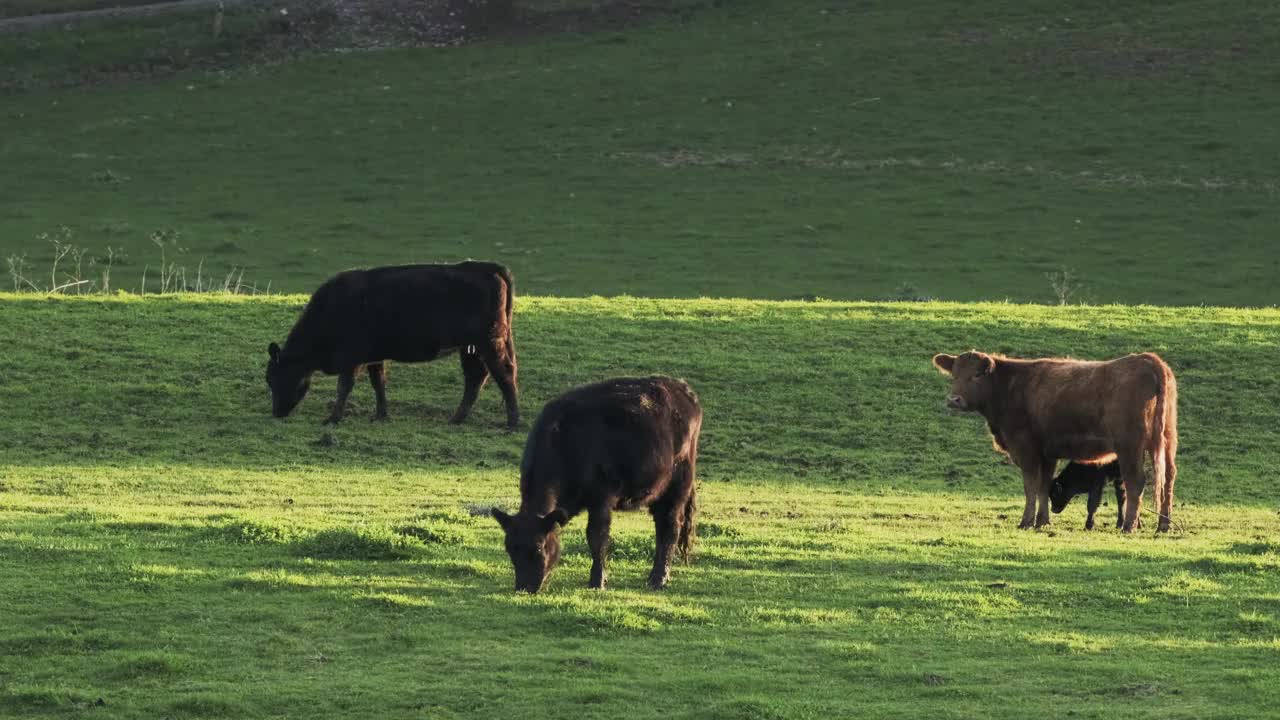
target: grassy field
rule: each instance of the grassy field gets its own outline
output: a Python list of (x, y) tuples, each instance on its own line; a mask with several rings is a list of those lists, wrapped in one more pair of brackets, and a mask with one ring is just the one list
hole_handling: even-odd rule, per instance
[(1080, 2), (868, 3), (751, 0), (658, 17), (636, 29), (449, 48), (330, 54), (138, 82), (59, 88), (88, 66), (107, 68), (95, 81), (183, 63), (184, 53), (236, 54), (243, 44), (233, 32), (215, 43), (205, 18), (79, 37), (63, 33), (0, 38), (0, 82), (12, 91), (0, 116), (0, 165), (23, 170), (0, 175), (0, 252), (47, 266), (50, 248), (37, 235), (67, 225), (79, 244), (101, 255), (109, 246), (128, 250), (117, 281), (137, 289), (144, 268), (160, 260), (148, 234), (161, 228), (179, 232), (187, 266), (243, 267), (258, 284), (303, 292), (340, 267), (394, 262), (491, 257), (511, 264), (523, 288), (536, 294), (873, 298), (923, 295), (950, 300), (1052, 301), (1045, 273), (1070, 266), (1087, 286), (1077, 298), (1096, 302), (1252, 306), (1280, 303), (1276, 168), (1280, 136), (1274, 87), (1280, 39), (1277, 5), (1189, 0), (1125, 5)]
[[(0, 711), (10, 717), (299, 717), (488, 717), (561, 714), (587, 718), (1022, 717), (1238, 718), (1267, 716), (1280, 700), (1280, 519), (1271, 478), (1277, 457), (1268, 422), (1280, 385), (1268, 368), (1280, 339), (1280, 312), (1272, 310), (1041, 307), (997, 304), (866, 304), (522, 298), (516, 324), (527, 422), (545, 400), (572, 385), (623, 373), (670, 372), (690, 379), (704, 400), (701, 545), (694, 564), (675, 568), (668, 592), (643, 590), (653, 538), (647, 515), (627, 514), (616, 524), (610, 591), (588, 592), (583, 519), (567, 529), (566, 560), (541, 596), (516, 597), (496, 523), (475, 514), (492, 504), (513, 507), (522, 434), (505, 434), (499, 393), (488, 387), (467, 426), (444, 424), (462, 389), (454, 362), (392, 368), (390, 423), (370, 424), (371, 390), (358, 387), (352, 416), (326, 436), (321, 425), (334, 380), (320, 381), (294, 418), (272, 421), (262, 375), (267, 341), (284, 336), (304, 297), (54, 298), (0, 295), (0, 326), (20, 341), (7, 349), (0, 432)], [(1021, 496), (1017, 474), (993, 453), (981, 421), (942, 412), (946, 382), (928, 364), (933, 351), (972, 348), (1104, 357), (1140, 348), (1160, 351), (1180, 374), (1182, 446), (1177, 531), (1166, 537), (1082, 531), (1084, 509), (1077, 501), (1044, 532), (1015, 531)]]
[[(1277, 201), (1279, 9), (1259, 3), (1141, 2), (846, 3), (684, 0), (634, 28), (442, 48), (295, 54), (297, 41), (265, 35), (261, 14), (233, 12), (216, 39), (207, 14), (0, 38), (0, 252), (39, 287), (70, 280), (71, 256), (52, 273), (52, 239), (86, 248), (80, 275), (99, 279), (110, 247), (112, 288), (157, 290), (162, 259), (218, 285), (234, 267), (255, 287), (300, 294), (345, 266), (473, 258), (507, 261), (518, 279), (516, 330), (526, 428), (546, 400), (575, 385), (617, 375), (662, 372), (688, 378), (704, 401), (699, 552), (660, 594), (644, 589), (654, 535), (644, 513), (617, 517), (608, 592), (588, 592), (584, 518), (568, 525), (564, 563), (540, 596), (518, 596), (489, 506), (515, 507), (523, 432), (507, 433), (498, 390), (488, 386), (466, 426), (445, 424), (463, 391), (456, 361), (391, 368), (389, 423), (372, 423), (372, 390), (362, 381), (343, 425), (321, 428), (336, 382), (323, 378), (291, 419), (270, 419), (265, 345), (283, 339), (306, 297), (0, 295), (0, 717), (494, 717), (671, 718), (1274, 717), (1280, 698), (1280, 504), (1273, 483), (1280, 327), (1280, 304)], [(1181, 448), (1174, 533), (1124, 536), (1109, 527), (1085, 533), (1083, 498), (1042, 531), (1015, 530), (1023, 502), (1019, 474), (994, 453), (982, 421), (942, 410), (947, 385), (928, 358), (972, 348), (1023, 356), (1107, 357), (1153, 349), (1179, 374)], [(1055, 300), (1046, 272), (1074, 270), (1089, 306), (1044, 307)], [(850, 300), (928, 296), (957, 303), (775, 302), (817, 296)]]

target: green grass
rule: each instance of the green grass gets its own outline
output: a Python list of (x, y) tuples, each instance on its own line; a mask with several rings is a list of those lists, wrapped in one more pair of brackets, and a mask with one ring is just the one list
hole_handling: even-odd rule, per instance
[(1080, 297), (1096, 303), (1255, 306), (1280, 303), (1280, 257), (1275, 253), (1278, 129), (1268, 88), (1275, 86), (1280, 22), (1274, 5), (1193, 0), (1125, 5), (1086, 2), (866, 3), (754, 0), (659, 17), (637, 29), (438, 49), (332, 54), (133, 83), (57, 89), (77, 64), (129, 67), (130, 57), (181, 66), (186, 49), (213, 57), (253, 43), (231, 33), (215, 46), (205, 22), (139, 26), (134, 35), (0, 37), (5, 83), (28, 89), (7, 99), (0, 121), (0, 165), (24, 169), (0, 176), (0, 252), (48, 261), (37, 234), (67, 224), (83, 247), (128, 249), (118, 283), (136, 288), (145, 266), (158, 261), (147, 234), (163, 227), (181, 232), (188, 267), (244, 267), (257, 283), (301, 293), (341, 267), (394, 262), (483, 258), (509, 262), (523, 289), (535, 294), (877, 298), (906, 294), (961, 300), (1052, 301), (1045, 273), (1069, 265), (1087, 284)]
[[(233, 717), (490, 717), (557, 714), (579, 717), (1023, 717), (1029, 712), (1080, 717), (1262, 717), (1280, 700), (1280, 519), (1271, 477), (1278, 458), (1268, 422), (1279, 387), (1269, 368), (1280, 340), (1280, 311), (935, 304), (796, 303), (522, 298), (516, 323), (526, 424), (545, 400), (573, 385), (622, 373), (670, 372), (690, 379), (706, 408), (701, 471), (702, 538), (694, 564), (675, 568), (669, 591), (644, 590), (653, 530), (642, 513), (617, 520), (610, 591), (588, 592), (583, 518), (567, 528), (564, 565), (539, 597), (515, 597), (497, 526), (481, 514), (488, 505), (514, 506), (522, 434), (505, 434), (499, 393), (488, 387), (468, 425), (444, 423), (462, 391), (455, 362), (394, 367), (390, 378), (390, 423), (370, 423), (371, 390), (358, 387), (353, 415), (332, 431), (319, 426), (335, 382), (325, 378), (288, 421), (271, 420), (262, 375), (265, 343), (282, 336), (305, 298), (137, 297), (58, 299), (0, 295), (0, 327), (22, 341), (9, 346), (0, 398), (0, 600), (7, 626), (0, 641), (0, 705), (6, 716)], [(1139, 349), (1159, 350), (1180, 375), (1182, 447), (1175, 534), (1083, 532), (1083, 506), (1076, 503), (1045, 532), (1014, 530), (1022, 499), (1016, 472), (995, 455), (980, 421), (942, 412), (946, 382), (928, 364), (933, 351), (971, 348), (1102, 357)]]
[[(515, 506), (523, 433), (506, 433), (499, 393), (489, 386), (466, 426), (445, 424), (462, 392), (456, 362), (392, 368), (389, 423), (370, 423), (372, 391), (362, 382), (342, 426), (321, 428), (335, 380), (323, 378), (292, 419), (273, 421), (263, 377), (267, 342), (283, 338), (306, 297), (0, 295), (0, 717), (450, 717), (717, 718), (933, 717), (1232, 718), (1273, 715), (1280, 694), (1280, 517), (1273, 480), (1280, 310), (1191, 307), (1277, 304), (1275, 103), (1278, 10), (1260, 4), (1162, 3), (832, 3), (747, 0), (697, 3), (636, 29), (437, 49), (284, 56), (255, 13), (233, 13), (215, 40), (206, 14), (0, 39), (0, 256), (25, 255), (33, 279), (48, 284), (50, 231), (96, 253), (124, 248), (112, 286), (155, 289), (160, 259), (151, 232), (177, 232), (165, 257), (219, 279), (235, 265), (255, 284), (301, 293), (344, 266), (480, 257), (510, 263), (519, 287), (516, 327), (526, 427), (546, 400), (577, 384), (622, 374), (664, 372), (687, 377), (704, 399), (699, 553), (660, 594), (644, 590), (653, 532), (643, 513), (617, 519), (608, 592), (588, 592), (583, 518), (567, 528), (564, 565), (539, 597), (517, 596), (490, 505)], [(932, 353), (977, 348), (1023, 356), (1105, 357), (1157, 350), (1179, 374), (1181, 454), (1174, 534), (1085, 532), (1080, 499), (1046, 531), (1015, 531), (1022, 504), (1018, 473), (993, 452), (981, 420), (944, 413), (946, 382), (928, 363)], [(976, 300), (1052, 301), (1045, 275), (1067, 265), (1082, 276), (1089, 306), (1057, 308)], [(861, 303), (643, 299), (655, 297), (848, 298), (924, 295), (967, 303)]]

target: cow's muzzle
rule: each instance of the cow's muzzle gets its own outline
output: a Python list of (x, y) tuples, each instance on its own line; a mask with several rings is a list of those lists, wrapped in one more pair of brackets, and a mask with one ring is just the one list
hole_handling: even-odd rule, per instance
[(967, 409), (967, 406), (964, 399), (960, 396), (956, 395), (949, 395), (946, 399), (945, 404), (947, 408), (952, 410), (963, 411)]

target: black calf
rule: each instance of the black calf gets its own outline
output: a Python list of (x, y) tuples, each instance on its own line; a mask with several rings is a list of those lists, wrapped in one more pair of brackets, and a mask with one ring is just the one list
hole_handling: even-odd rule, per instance
[(1118, 511), (1117, 528), (1123, 528), (1126, 495), (1118, 462), (1112, 461), (1103, 465), (1087, 464), (1074, 462), (1068, 463), (1054, 480), (1050, 490), (1051, 509), (1055, 513), (1061, 513), (1076, 494), (1088, 493), (1086, 529), (1092, 530), (1094, 526), (1094, 515), (1100, 504), (1104, 487), (1109, 478), (1114, 484)]

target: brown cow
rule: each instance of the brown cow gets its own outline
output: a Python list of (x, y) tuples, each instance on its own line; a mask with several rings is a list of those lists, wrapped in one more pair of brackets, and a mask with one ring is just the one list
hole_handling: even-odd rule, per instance
[(1132, 532), (1137, 524), (1146, 479), (1143, 464), (1149, 454), (1154, 469), (1154, 497), (1159, 515), (1158, 532), (1169, 530), (1176, 477), (1177, 428), (1177, 387), (1170, 367), (1154, 353), (1135, 354), (1108, 361), (1080, 361), (1064, 359), (1020, 360), (973, 351), (957, 356), (940, 354), (933, 357), (934, 366), (954, 379), (945, 405), (954, 411), (978, 413), (985, 418), (997, 449), (1007, 454), (1023, 473), (1025, 504), (1020, 529), (1050, 524), (1049, 492), (1057, 459), (1097, 463), (1118, 459), (1126, 491), (1124, 532)]

